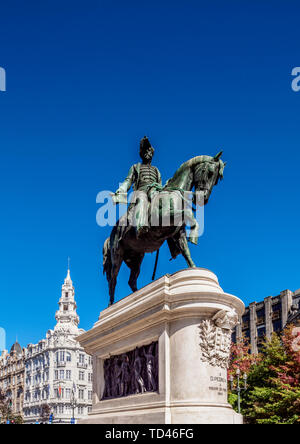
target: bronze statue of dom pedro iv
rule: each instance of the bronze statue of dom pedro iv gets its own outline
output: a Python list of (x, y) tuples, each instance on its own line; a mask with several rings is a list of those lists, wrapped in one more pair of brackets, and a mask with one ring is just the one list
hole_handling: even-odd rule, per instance
[[(195, 267), (188, 245), (188, 241), (197, 244), (198, 239), (199, 225), (194, 215), (194, 205), (205, 205), (208, 201), (213, 188), (223, 177), (225, 163), (221, 159), (222, 151), (213, 157), (205, 155), (196, 156), (182, 164), (171, 179), (169, 179), (163, 187), (160, 172), (152, 163), (154, 150), (148, 138), (144, 137), (140, 142), (140, 155), (142, 162), (133, 165), (130, 169), (127, 177), (112, 197), (115, 204), (127, 202), (127, 194), (132, 186), (134, 191), (126, 214), (120, 218), (114, 227), (109, 238), (105, 241), (103, 249), (103, 270), (106, 274), (109, 286), (110, 304), (113, 304), (117, 277), (123, 260), (131, 270), (129, 282), (132, 291), (137, 291), (137, 280), (145, 253), (158, 251), (166, 239), (173, 259), (180, 253), (184, 257), (189, 267)], [(190, 225), (190, 232), (187, 238), (186, 225)]]

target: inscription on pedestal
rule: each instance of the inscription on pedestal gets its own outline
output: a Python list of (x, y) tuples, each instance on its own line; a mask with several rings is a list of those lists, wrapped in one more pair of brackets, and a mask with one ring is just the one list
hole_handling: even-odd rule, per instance
[(225, 395), (226, 397), (227, 393), (227, 380), (223, 377), (222, 377), (221, 373), (217, 376), (210, 376), (210, 381), (208, 389), (211, 391), (215, 392), (220, 396)]
[(139, 347), (131, 351), (118, 355), (112, 356), (104, 361), (104, 374), (105, 386), (102, 400), (121, 397), (148, 392), (154, 392), (158, 391), (158, 342), (152, 342), (150, 345)]

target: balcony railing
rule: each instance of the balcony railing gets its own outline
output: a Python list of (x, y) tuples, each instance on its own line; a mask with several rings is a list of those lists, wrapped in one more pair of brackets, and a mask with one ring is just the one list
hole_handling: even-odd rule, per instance
[(257, 320), (257, 325), (262, 325), (266, 322), (265, 321), (264, 317), (258, 317)]
[(66, 366), (66, 362), (64, 361), (58, 361), (60, 362), (56, 362), (56, 367), (65, 367)]
[(88, 364), (87, 363), (77, 362), (77, 366), (78, 368), (82, 368), (86, 369), (88, 366)]

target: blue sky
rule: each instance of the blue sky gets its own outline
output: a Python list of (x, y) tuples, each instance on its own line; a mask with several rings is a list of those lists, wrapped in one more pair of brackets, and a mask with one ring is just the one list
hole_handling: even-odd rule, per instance
[[(17, 336), (22, 345), (40, 340), (55, 323), (54, 316), (67, 266), (67, 257), (71, 256), (71, 270), (82, 328), (89, 329), (108, 302), (107, 283), (101, 272), (102, 245), (110, 230), (96, 225), (96, 194), (103, 189), (115, 190), (138, 157), (139, 139), (147, 134), (156, 150), (153, 163), (158, 166), (165, 182), (182, 162), (200, 154), (214, 155), (222, 148), (227, 162), (224, 181), (215, 188), (205, 213), (205, 232), (197, 247), (190, 247), (197, 266), (208, 268), (216, 273), (223, 289), (238, 296), (246, 303), (276, 294), (287, 288), (294, 290), (300, 287), (299, 266), (299, 144), (300, 94), (291, 90), (292, 68), (300, 65), (299, 46), (299, 1), (236, 0), (220, 1), (101, 1), (12, 1), (1, 4), (0, 25), (0, 64), (7, 72), (7, 92), (0, 92), (0, 184), (1, 206), (0, 253), (0, 326), (6, 329), (8, 347)], [(158, 276), (185, 268), (183, 257), (170, 262), (167, 248), (163, 246), (158, 268)], [(149, 254), (143, 263), (139, 286), (147, 284), (151, 278), (155, 257)], [(117, 299), (130, 293), (127, 283), (130, 271), (124, 265), (120, 273)]]

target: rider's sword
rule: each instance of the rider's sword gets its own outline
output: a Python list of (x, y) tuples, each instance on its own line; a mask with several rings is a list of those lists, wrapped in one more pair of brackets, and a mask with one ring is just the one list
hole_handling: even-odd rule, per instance
[(152, 277), (152, 282), (155, 278), (155, 276), (158, 262), (159, 252), (159, 248), (156, 252), (156, 257), (154, 269)]

